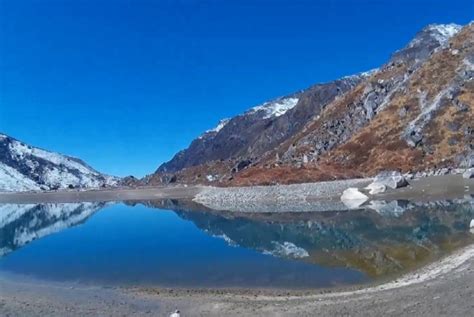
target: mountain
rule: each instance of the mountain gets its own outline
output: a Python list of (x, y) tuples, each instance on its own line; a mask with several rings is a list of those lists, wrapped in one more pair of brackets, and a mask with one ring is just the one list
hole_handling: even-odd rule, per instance
[(0, 191), (19, 191), (42, 190), (93, 188), (98, 188), (116, 185), (119, 180), (118, 178), (102, 174), (96, 171), (79, 159), (48, 151), (28, 145), (4, 134), (0, 134)]
[(325, 84), (319, 84), (302, 91), (264, 103), (252, 108), (244, 113), (233, 118), (221, 120), (215, 128), (205, 132), (191, 143), (190, 147), (175, 155), (172, 160), (160, 166), (158, 172), (175, 172), (184, 168), (202, 164), (209, 161), (230, 159), (236, 157), (240, 157), (250, 159), (254, 156), (258, 157), (267, 151), (272, 149), (290, 136), (310, 120), (313, 115), (317, 113), (336, 98), (356, 86), (367, 74), (354, 75)]
[(363, 176), (370, 176), (384, 169), (395, 169), (407, 172), (457, 167), (462, 165), (463, 158), (474, 154), (473, 129), (474, 85), (472, 80), (474, 57), (474, 24), (463, 27), (453, 24), (441, 25), (437, 24), (429, 25), (419, 32), (407, 46), (398, 51), (381, 67), (366, 73), (345, 77), (329, 83), (316, 85), (302, 91), (263, 104), (253, 108), (241, 115), (222, 121), (216, 129), (209, 130), (193, 141), (189, 147), (175, 155), (172, 160), (160, 166), (156, 172), (143, 180), (149, 184), (173, 182), (243, 185), (304, 182)]

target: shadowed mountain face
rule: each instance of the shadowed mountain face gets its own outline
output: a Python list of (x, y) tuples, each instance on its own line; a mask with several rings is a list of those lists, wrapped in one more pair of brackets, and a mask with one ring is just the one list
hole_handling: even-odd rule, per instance
[(28, 145), (22, 142), (3, 134), (0, 134), (0, 191), (17, 191), (40, 190), (49, 190), (71, 188), (97, 188), (116, 185), (119, 179), (98, 172), (79, 159), (48, 151)]
[(189, 148), (180, 152), (170, 161), (160, 166), (156, 173), (143, 180), (151, 184), (166, 182), (203, 183), (242, 185), (303, 182), (362, 176), (371, 176), (384, 169), (398, 169), (404, 171), (423, 171), (443, 167), (452, 168), (461, 166), (464, 159), (474, 152), (473, 126), (474, 118), (473, 78), (474, 52), (474, 23), (464, 27), (453, 25), (430, 25), (420, 31), (406, 47), (394, 53), (387, 63), (369, 73), (347, 77), (330, 83), (317, 85), (287, 97), (281, 98), (250, 110), (246, 113), (223, 122), (215, 129), (207, 132), (192, 142)]

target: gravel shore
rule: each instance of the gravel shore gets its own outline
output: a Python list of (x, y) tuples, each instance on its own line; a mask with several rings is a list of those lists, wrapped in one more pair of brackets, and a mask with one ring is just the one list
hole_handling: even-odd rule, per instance
[(204, 188), (195, 196), (194, 201), (214, 210), (220, 210), (242, 212), (276, 212), (342, 210), (348, 209), (340, 200), (340, 196), (344, 190), (350, 187), (364, 187), (370, 183), (372, 179), (356, 179), (352, 180), (347, 180), (324, 182), (302, 184), (269, 186), (235, 187), (222, 188), (208, 187)]
[[(362, 190), (373, 181), (369, 178), (303, 184), (287, 185), (219, 188), (211, 187), (204, 187), (196, 194), (194, 201), (211, 209), (217, 210), (239, 212), (277, 212), (332, 211), (347, 210), (348, 206), (341, 202), (340, 197), (345, 189), (352, 187)], [(442, 176), (432, 176), (413, 181), (406, 187), (388, 191), (377, 195), (369, 195), (370, 200), (384, 201), (405, 200), (422, 202), (449, 199), (462, 199), (465, 195), (474, 195), (474, 179), (463, 179), (461, 175), (444, 175)]]

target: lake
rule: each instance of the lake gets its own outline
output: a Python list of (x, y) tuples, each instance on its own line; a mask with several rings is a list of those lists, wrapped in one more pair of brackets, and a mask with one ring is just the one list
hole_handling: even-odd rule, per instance
[(389, 279), (427, 264), (459, 248), (474, 242), (474, 235), (470, 232), (469, 223), (474, 217), (474, 204), (471, 198), (463, 200), (415, 203), (405, 201), (373, 202), (370, 207), (354, 210), (313, 212), (243, 213), (210, 210), (193, 202), (175, 200), (107, 203), (0, 204), (0, 274), (18, 274), (52, 281), (69, 281), (88, 284), (178, 287), (198, 288), (202, 287), (309, 288), (323, 288), (354, 285)]

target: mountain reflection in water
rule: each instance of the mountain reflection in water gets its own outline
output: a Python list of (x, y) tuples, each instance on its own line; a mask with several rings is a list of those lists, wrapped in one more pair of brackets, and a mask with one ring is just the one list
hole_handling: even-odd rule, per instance
[[(357, 210), (314, 212), (268, 213), (242, 213), (214, 211), (190, 201), (167, 200), (136, 202), (125, 202), (127, 210), (124, 216), (117, 216), (125, 227), (135, 217), (133, 206), (139, 204), (151, 208), (173, 210), (179, 217), (177, 221), (190, 222), (202, 232), (216, 240), (224, 241), (228, 252), (234, 252), (230, 248), (251, 250), (281, 259), (271, 265), (293, 264), (295, 260), (303, 265), (332, 269), (346, 269), (348, 283), (364, 282), (364, 275), (371, 279), (388, 277), (408, 271), (435, 260), (474, 241), (474, 235), (469, 230), (469, 221), (474, 218), (474, 201), (468, 197), (464, 200), (417, 203), (403, 201), (381, 202), (371, 202), (369, 208)], [(5, 259), (33, 241), (81, 224), (88, 225), (90, 217), (113, 203), (65, 203), (61, 204), (4, 204), (0, 206), (0, 269)], [(141, 256), (147, 262), (147, 253), (163, 253), (170, 233), (157, 232), (161, 245), (152, 244), (153, 250), (145, 250)], [(333, 280), (345, 284), (342, 272), (338, 272)], [(195, 242), (183, 235), (182, 240), (192, 247)], [(150, 258), (149, 261), (158, 265), (164, 258)], [(219, 281), (223, 286), (232, 286), (234, 282)], [(137, 222), (135, 231), (148, 224)], [(252, 266), (262, 260), (252, 258)], [(103, 225), (95, 224), (94, 230), (100, 230)], [(170, 277), (168, 281), (171, 285), (176, 279)], [(352, 270), (358, 271), (363, 275), (357, 276)], [(123, 239), (132, 231), (126, 230)], [(165, 266), (160, 273), (166, 275)], [(114, 213), (108, 217), (113, 220)], [(134, 267), (138, 272), (141, 267)], [(291, 283), (289, 276), (286, 282)]]

